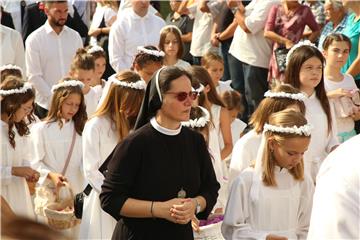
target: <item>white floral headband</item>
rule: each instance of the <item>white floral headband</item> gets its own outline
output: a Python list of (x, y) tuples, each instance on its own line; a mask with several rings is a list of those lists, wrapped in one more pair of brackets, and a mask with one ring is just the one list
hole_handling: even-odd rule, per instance
[(23, 75), (22, 69), (18, 66), (17, 65), (7, 64), (8, 65), (4, 65), (0, 67), (0, 72), (2, 72), (4, 70), (16, 70), (20, 71), (21, 75)]
[(171, 29), (172, 28), (176, 30), (180, 35), (181, 37), (182, 33), (181, 31), (177, 26), (173, 25), (167, 25), (160, 30), (160, 35), (164, 30), (169, 29)]
[(75, 80), (66, 80), (66, 81), (59, 83), (55, 85), (51, 88), (51, 92), (53, 93), (60, 88), (70, 87), (74, 87), (79, 86), (77, 87), (83, 88), (84, 86), (84, 85), (81, 81)]
[(312, 43), (312, 42), (308, 40), (303, 40), (305, 41), (301, 41), (296, 44), (291, 48), (287, 54), (286, 59), (286, 66), (287, 66), (290, 60), (292, 53), (298, 48), (304, 46), (308, 46), (313, 47), (317, 49), (316, 45)]
[(286, 127), (271, 125), (266, 123), (264, 126), (263, 130), (264, 134), (266, 132), (274, 132), (279, 133), (292, 134), (309, 136), (311, 135), (312, 125), (308, 124), (299, 127), (297, 126), (290, 127)]
[(135, 82), (131, 82), (121, 81), (116, 78), (116, 74), (113, 75), (109, 77), (109, 78), (111, 82), (112, 83), (123, 87), (135, 89), (139, 90), (143, 90), (146, 89), (146, 83), (145, 81), (141, 79)]
[(164, 57), (165, 55), (166, 54), (162, 51), (156, 50), (145, 49), (147, 48), (141, 46), (137, 47), (137, 51), (140, 53), (145, 53), (153, 56), (160, 57)]
[(0, 92), (0, 96), (6, 96), (14, 94), (22, 94), (26, 93), (29, 89), (32, 89), (32, 85), (29, 83), (27, 82), (20, 88), (5, 90), (1, 89)]
[(92, 54), (96, 52), (104, 52), (104, 49), (101, 47), (97, 45), (96, 45), (94, 46), (93, 46), (87, 50), (87, 51), (88, 54)]
[(265, 92), (264, 96), (270, 98), (287, 98), (299, 101), (303, 101), (307, 98), (306, 97), (303, 93), (298, 93), (294, 94), (285, 92), (273, 92), (269, 90), (266, 92)]
[(190, 119), (190, 120), (185, 122), (181, 122), (182, 126), (188, 127), (195, 128), (205, 127), (208, 122), (210, 122), (210, 115), (208, 110), (203, 107), (199, 106), (198, 106), (202, 111), (203, 112), (203, 116), (199, 118), (195, 119)]

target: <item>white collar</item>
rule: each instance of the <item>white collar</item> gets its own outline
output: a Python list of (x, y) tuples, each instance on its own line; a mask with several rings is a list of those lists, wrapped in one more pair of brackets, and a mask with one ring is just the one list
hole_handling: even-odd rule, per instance
[(150, 123), (154, 129), (161, 133), (162, 133), (166, 135), (173, 136), (178, 135), (181, 131), (181, 127), (182, 129), (181, 123), (179, 128), (174, 130), (163, 127), (156, 121), (155, 117), (153, 117), (150, 121)]
[[(49, 21), (47, 20), (44, 25), (46, 33), (48, 34), (52, 32), (56, 33), (49, 23)], [(64, 25), (62, 30), (59, 34), (59, 36), (62, 32), (67, 31), (67, 27), (68, 26)]]
[(130, 10), (130, 16), (134, 19), (144, 20), (150, 17), (149, 8), (145, 16), (142, 17), (135, 13), (135, 12), (132, 8), (128, 10)]

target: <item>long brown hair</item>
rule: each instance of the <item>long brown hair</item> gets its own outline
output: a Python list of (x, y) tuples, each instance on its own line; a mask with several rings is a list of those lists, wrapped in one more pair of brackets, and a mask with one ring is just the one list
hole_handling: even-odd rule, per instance
[[(87, 118), (86, 108), (84, 100), (84, 96), (82, 90), (80, 86), (67, 86), (65, 87), (61, 87), (54, 91), (51, 102), (48, 114), (45, 120), (48, 123), (54, 122), (58, 122), (59, 127), (62, 128), (63, 125), (62, 118), (61, 108), (66, 98), (67, 98), (72, 94), (78, 94), (81, 98), (81, 102), (79, 108), (77, 112), (72, 119), (74, 122), (75, 129), (78, 134), (81, 135)], [(59, 83), (64, 82), (70, 80), (70, 78), (63, 78)]]
[[(13, 129), (14, 125), (20, 136), (24, 136), (29, 134), (30, 132), (28, 128), (28, 124), (23, 119), (19, 122), (14, 122), (14, 117), (17, 110), (20, 109), (21, 105), (29, 101), (35, 99), (35, 93), (33, 89), (29, 89), (24, 93), (18, 93), (5, 96), (1, 96), (1, 114), (5, 114), (9, 117), (8, 124), (9, 127), (8, 132), (9, 142), (14, 149), (16, 145), (15, 140), (15, 133)], [(25, 82), (22, 81), (21, 78), (14, 76), (8, 76), (1, 85), (0, 89), (3, 90), (19, 89), (23, 87)]]
[(166, 37), (168, 33), (172, 33), (174, 34), (176, 39), (178, 42), (178, 47), (177, 58), (179, 59), (182, 57), (184, 49), (183, 44), (183, 42), (181, 38), (181, 35), (177, 27), (170, 25), (168, 25), (161, 31), (160, 36), (159, 45), (159, 49), (165, 52), (165, 47), (164, 49), (165, 41)]
[[(130, 130), (134, 127), (135, 121), (139, 111), (144, 95), (144, 90), (135, 89), (112, 84), (109, 89), (109, 91), (104, 101), (94, 115), (98, 117), (105, 116), (109, 117), (114, 125), (119, 137), (119, 142), (123, 139), (128, 135)], [(136, 73), (132, 71), (122, 71), (116, 75), (116, 80), (132, 83), (136, 82), (141, 80), (140, 76)]]
[[(289, 98), (271, 98), (267, 97), (262, 100), (250, 118), (249, 123), (253, 128), (256, 133), (259, 134), (263, 131), (263, 126), (268, 120), (271, 114), (285, 109), (292, 105), (297, 105), (299, 108), (301, 113), (305, 115), (305, 105), (303, 101), (293, 99)], [(278, 84), (272, 88), (271, 92), (281, 92), (293, 94), (297, 94), (301, 91), (288, 84)]]
[[(304, 62), (313, 57), (318, 58), (321, 62), (323, 66), (325, 62), (324, 58), (321, 52), (317, 48), (310, 46), (304, 45), (306, 46), (301, 46), (296, 49), (291, 55), (290, 59), (287, 65), (285, 73), (285, 78), (284, 82), (289, 84), (295, 87), (300, 89), (301, 84), (300, 81), (300, 70)], [(332, 127), (332, 121), (329, 101), (327, 97), (324, 85), (324, 78), (322, 73), (320, 82), (315, 88), (315, 92), (317, 97), (320, 101), (322, 108), (327, 116), (328, 132), (330, 134)]]
[[(262, 167), (263, 168), (262, 179), (266, 186), (277, 186), (276, 180), (274, 174), (274, 168), (276, 164), (272, 153), (269, 144), (270, 140), (277, 142), (280, 146), (284, 144), (285, 141), (291, 138), (309, 138), (311, 136), (299, 135), (292, 133), (282, 133), (266, 131), (265, 135), (266, 141), (263, 158)], [(278, 112), (272, 114), (269, 118), (269, 124), (276, 126), (287, 127), (291, 127), (295, 126), (299, 127), (307, 124), (307, 121), (303, 114), (289, 109), (285, 109), (285, 110)], [(295, 180), (302, 181), (304, 178), (304, 163), (302, 158), (300, 163), (291, 169), (289, 171)]]

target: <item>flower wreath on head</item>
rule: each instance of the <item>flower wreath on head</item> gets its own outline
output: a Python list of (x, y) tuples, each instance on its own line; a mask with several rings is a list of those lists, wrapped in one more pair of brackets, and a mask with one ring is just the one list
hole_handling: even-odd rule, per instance
[(290, 60), (292, 53), (298, 48), (304, 46), (308, 46), (313, 47), (317, 49), (316, 45), (312, 43), (312, 42), (308, 40), (303, 40), (305, 41), (301, 41), (294, 45), (292, 47), (287, 54), (286, 59), (286, 66), (287, 66)]
[(264, 96), (270, 98), (287, 98), (299, 101), (303, 101), (307, 98), (306, 97), (303, 93), (296, 93), (278, 92), (272, 92), (271, 90), (267, 90), (269, 91), (265, 92)]
[(203, 116), (199, 118), (193, 119), (188, 120), (190, 121), (181, 122), (182, 126), (190, 127), (192, 128), (196, 128), (205, 127), (208, 122), (210, 122), (210, 114), (208, 110), (203, 107), (199, 106), (198, 106), (202, 111), (203, 112)]
[(138, 54), (139, 53), (145, 53), (153, 56), (160, 57), (164, 57), (165, 55), (166, 54), (162, 51), (156, 50), (146, 49), (145, 47), (141, 46), (137, 47)]
[(191, 89), (199, 94), (202, 92), (203, 92), (204, 88), (204, 85), (200, 83), (200, 86), (196, 89), (193, 88)]
[(104, 52), (104, 49), (101, 47), (97, 45), (93, 45), (95, 46), (90, 46), (92, 47), (88, 49), (87, 52), (88, 54), (92, 54), (96, 52)]
[(0, 89), (0, 96), (8, 96), (14, 94), (21, 94), (25, 93), (30, 89), (32, 89), (32, 85), (30, 83), (26, 82), (21, 88), (10, 89), (6, 90)]
[(290, 134), (294, 134), (299, 135), (310, 136), (311, 134), (311, 130), (313, 129), (312, 125), (308, 124), (298, 127), (299, 126), (287, 127), (277, 126), (265, 123), (263, 130), (264, 134), (266, 132), (272, 132)]
[(84, 86), (84, 83), (80, 82), (82, 81), (74, 80), (67, 80), (65, 81), (64, 81), (55, 85), (51, 88), (51, 92), (53, 93), (60, 88), (71, 87), (77, 87), (77, 86), (81, 88), (85, 87)]
[(109, 79), (111, 83), (124, 87), (129, 88), (140, 90), (145, 90), (146, 88), (146, 83), (145, 81), (141, 79), (135, 82), (131, 82), (121, 81), (116, 78), (116, 74), (115, 74), (111, 76), (110, 75)]
[(0, 67), (0, 72), (2, 72), (4, 70), (12, 70), (12, 69), (20, 71), (21, 75), (23, 75), (22, 69), (18, 66), (17, 65), (7, 64), (8, 65), (4, 65)]

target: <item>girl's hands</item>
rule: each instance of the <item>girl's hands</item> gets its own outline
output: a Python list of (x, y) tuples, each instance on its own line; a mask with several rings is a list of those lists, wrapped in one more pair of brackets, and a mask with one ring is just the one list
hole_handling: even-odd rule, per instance
[(60, 187), (65, 186), (65, 182), (67, 182), (66, 176), (65, 178), (62, 174), (61, 174), (53, 172), (50, 172), (48, 175), (48, 176), (53, 183), (57, 191)]
[(38, 172), (30, 167), (26, 166), (23, 166), (19, 167), (12, 167), (12, 171), (11, 172), (13, 176), (24, 177), (27, 181), (32, 182), (37, 182), (40, 176), (39, 172)]
[(351, 91), (340, 88), (337, 89), (332, 91), (327, 92), (327, 97), (330, 98), (336, 98), (345, 96), (350, 97), (352, 97)]

